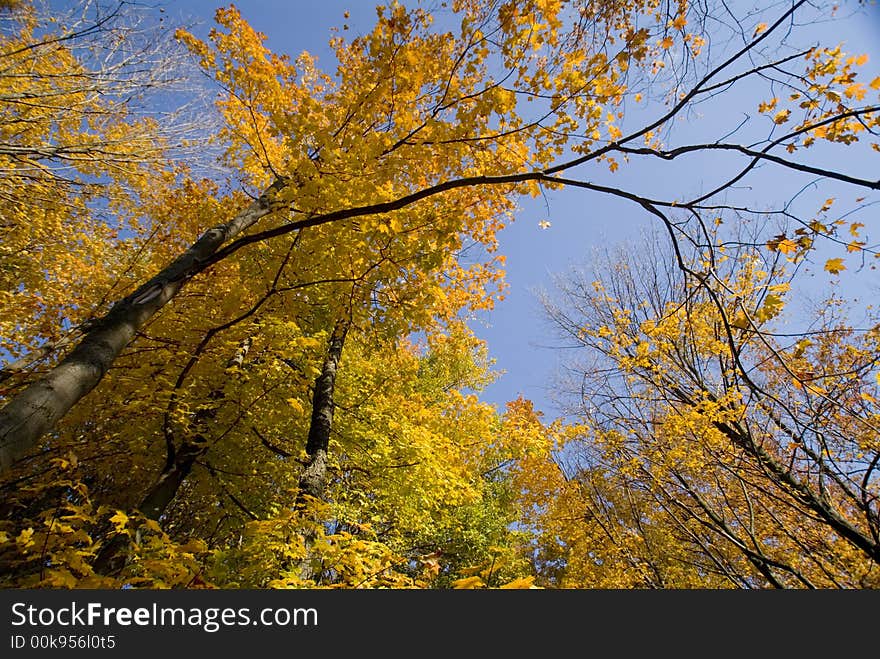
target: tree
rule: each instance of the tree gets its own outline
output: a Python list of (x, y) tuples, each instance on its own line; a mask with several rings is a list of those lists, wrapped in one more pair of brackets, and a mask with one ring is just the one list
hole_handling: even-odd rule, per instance
[[(729, 282), (716, 272), (721, 259), (707, 229), (715, 219), (754, 216), (753, 206), (732, 201), (734, 187), (763, 165), (870, 191), (877, 182), (799, 158), (816, 143), (847, 147), (876, 132), (877, 110), (856, 73), (860, 60), (831, 47), (790, 51), (790, 25), (809, 16), (810, 5), (797, 1), (768, 17), (734, 17), (732, 30), (706, 28), (710, 8), (682, 2), (453, 2), (454, 24), (437, 26), (427, 10), (396, 5), (378, 9), (376, 26), (363, 37), (330, 41), (340, 68), (332, 78), (306, 53), (294, 60), (274, 54), (234, 8), (221, 9), (207, 41), (181, 29), (176, 34), (216, 85), (222, 125), (214, 139), (230, 178), (199, 180), (196, 166), (125, 157), (111, 149), (142, 138), (127, 155), (168, 153), (164, 138), (127, 112), (126, 99), (92, 101), (108, 120), (74, 139), (91, 146), (82, 177), (64, 197), (77, 200), (82, 239), (57, 248), (100, 272), (70, 300), (57, 285), (55, 310), (11, 308), (3, 320), (21, 328), (7, 350), (16, 354), (0, 416), (0, 463), (13, 483), (38, 482), (41, 494), (74, 487), (80, 517), (105, 525), (90, 532), (84, 553), (110, 563), (110, 537), (129, 534), (135, 517), (153, 542), (134, 546), (198, 563), (183, 536), (193, 535), (208, 554), (228, 549), (245, 521), (267, 521), (290, 548), (274, 582), (291, 585), (318, 580), (352, 584), (352, 578), (321, 574), (322, 552), (340, 548), (327, 525), (343, 518), (344, 534), (366, 525), (367, 505), (351, 518), (339, 516), (332, 503), (351, 498), (383, 502), (382, 485), (356, 469), (336, 488), (333, 469), (349, 455), (334, 448), (334, 434), (346, 423), (344, 378), (370, 378), (363, 354), (406, 354), (405, 335), (455, 333), (460, 315), (491, 304), (500, 291), (503, 258), (497, 255), (496, 233), (512, 215), (517, 196), (565, 187), (627, 199), (659, 221), (671, 236), (675, 263), (724, 319), (731, 306)], [(634, 190), (593, 182), (600, 166), (612, 173), (638, 158), (668, 162), (697, 153), (734, 156), (733, 171), (712, 192), (689, 199), (656, 199)], [(753, 143), (719, 139), (674, 145), (676, 123), (696, 106), (748, 81), (765, 82), (773, 94), (759, 99), (772, 134)], [(840, 241), (841, 226), (804, 217), (794, 231), (756, 242), (791, 258), (806, 258), (822, 243)], [(437, 490), (429, 495), (411, 491), (370, 513), (396, 522), (406, 496), (434, 500), (461, 476), (473, 486), (479, 459), (453, 450), (453, 460), (423, 479)], [(88, 58), (67, 47), (71, 32), (48, 37), (22, 24), (7, 51), (10, 58), (46, 45), (88, 79), (101, 79)], [(521, 453), (497, 473), (492, 497), (474, 496), (471, 513), (479, 519), (514, 500), (508, 488)], [(255, 452), (269, 484), (249, 501), (222, 476), (246, 477)], [(344, 556), (383, 556), (372, 568), (392, 564), (401, 547), (376, 535)], [(120, 158), (127, 163), (119, 191), (86, 203), (72, 191), (115, 176)], [(173, 509), (208, 510), (219, 497), (238, 512), (206, 515), (187, 528)], [(133, 232), (119, 258), (112, 257), (118, 237), (100, 221), (109, 212)], [(409, 409), (391, 386), (397, 373), (372, 380), (396, 410)], [(627, 108), (666, 96), (668, 103), (647, 121)], [(47, 158), (69, 158), (72, 146), (50, 131)], [(874, 253), (851, 221), (849, 247), (867, 257)], [(17, 287), (38, 300), (42, 281), (37, 270)], [(456, 433), (445, 426), (442, 432), (409, 431), (442, 444)], [(378, 456), (396, 446), (390, 435), (369, 441)], [(65, 471), (75, 463), (88, 483), (85, 491)], [(404, 527), (413, 538), (457, 535)], [(699, 261), (684, 259), (688, 240), (702, 250)], [(50, 126), (64, 117), (61, 105), (49, 107)], [(491, 566), (468, 583), (493, 583)], [(734, 324), (721, 323), (736, 356)], [(369, 421), (396, 431), (385, 412)], [(17, 358), (35, 346), (42, 361)], [(780, 102), (773, 90), (790, 87), (789, 101)], [(54, 204), (41, 202), (37, 209), (52, 219)], [(15, 198), (34, 198), (28, 181)], [(93, 578), (92, 557), (80, 577)], [(490, 556), (483, 537), (475, 554)], [(794, 215), (791, 203), (771, 213)], [(834, 255), (827, 266), (838, 271), (843, 263)], [(75, 339), (57, 338), (73, 324)], [(15, 532), (27, 549), (27, 527)], [(441, 407), (449, 415), (457, 407), (447, 399)], [(48, 509), (30, 501), (36, 517)], [(457, 354), (469, 352), (459, 338)]]
[[(0, 376), (7, 384), (6, 397), (21, 388), (23, 372), (55, 359), (84, 334), (89, 322), (104, 311), (105, 302), (156, 265), (150, 257), (165, 261), (167, 254), (157, 247), (161, 231), (141, 214), (144, 201), (155, 189), (168, 185), (168, 164), (193, 155), (184, 145), (196, 125), (185, 116), (199, 101), (191, 79), (193, 67), (171, 34), (125, 1), (106, 6), (89, 2), (66, 15), (41, 13), (27, 3), (16, 3), (2, 15), (3, 33), (0, 102), (3, 114), (0, 141), (0, 175), (3, 181), (0, 263), (2, 352), (8, 359)], [(150, 110), (178, 92), (183, 82), (189, 86), (192, 104), (173, 112)]]
[[(800, 292), (798, 269), (775, 252), (718, 236), (716, 245), (731, 244), (716, 272), (729, 294), (723, 315), (701, 285), (691, 283), (647, 243), (638, 257), (629, 251), (610, 254), (596, 263), (596, 281), (571, 277), (563, 285), (564, 303), (547, 307), (559, 327), (589, 353), (589, 367), (576, 367), (581, 424), (569, 430), (586, 466), (575, 474), (579, 505), (608, 514), (607, 482), (650, 506), (638, 518), (615, 509), (603, 528), (623, 528), (647, 545), (656, 524), (679, 545), (673, 549), (654, 543), (652, 560), (668, 560), (670, 555), (740, 587), (876, 587), (880, 566), (877, 538), (880, 525), (878, 514), (877, 373), (880, 324), (869, 308), (862, 329), (850, 325), (845, 301), (835, 296), (821, 302), (810, 316), (782, 312)], [(574, 526), (590, 526), (590, 517)], [(734, 338), (725, 337), (725, 324)]]
[[(708, 37), (686, 31), (690, 15), (696, 24), (698, 9), (681, 2), (675, 7), (620, 3), (599, 10), (551, 3), (486, 5), (478, 2), (455, 5), (463, 17), (458, 36), (433, 32), (427, 12), (395, 6), (381, 13), (374, 32), (349, 44), (340, 38), (333, 41), (341, 66), (338, 85), (318, 73), (306, 55), (295, 64), (269, 53), (235, 10), (222, 10), (217, 18), (228, 33), (215, 32), (216, 51), (191, 36), (181, 35), (230, 95), (221, 105), (227, 119), (230, 162), (242, 168), (248, 182), (265, 189), (255, 203), (208, 233), (173, 264), (118, 303), (54, 371), (10, 402), (0, 415), (0, 434), (4, 439), (4, 464), (31, 445), (96, 384), (138, 329), (194, 275), (245, 246), (317, 226), (339, 230), (352, 217), (387, 218), (360, 222), (363, 231), (405, 228), (395, 211), (436, 196), (457, 197), (465, 208), (478, 200), (496, 210), (478, 216), (494, 218), (507, 207), (507, 192), (539, 192), (538, 184), (575, 186), (630, 198), (676, 230), (662, 210), (678, 205), (700, 218), (708, 200), (748, 174), (759, 163), (768, 163), (874, 189), (878, 183), (831, 169), (813, 167), (774, 152), (781, 147), (790, 153), (820, 140), (848, 144), (876, 125), (876, 106), (848, 105), (866, 97), (867, 89), (855, 80), (856, 59), (846, 60), (839, 49), (812, 49), (775, 59), (763, 49), (806, 5), (797, 1), (771, 24), (760, 23), (732, 56), (675, 78), (677, 102), (657, 119), (625, 136), (617, 124), (629, 77), (649, 81), (660, 73), (673, 43), (686, 44), (685, 62), (699, 57)], [(723, 142), (664, 148), (653, 140), (658, 132), (697, 101), (745, 78), (771, 75), (798, 90), (803, 120), (759, 149)], [(746, 155), (748, 164), (716, 191), (685, 203), (649, 199), (560, 174), (604, 159), (615, 170), (620, 157), (648, 156), (672, 159), (700, 149)], [(448, 227), (437, 236), (451, 238), (462, 228), (489, 236), (498, 227), (498, 219)], [(276, 218), (269, 227), (229, 243), (268, 214)], [(531, 114), (520, 110), (519, 98), (544, 99)], [(793, 122), (791, 109), (781, 109), (772, 116), (775, 125)], [(787, 71), (786, 64), (807, 56), (806, 72)], [(417, 175), (401, 166), (416, 158), (421, 164)], [(360, 191), (355, 182), (369, 171), (368, 185)], [(504, 72), (500, 79), (487, 74), (493, 64)], [(439, 53), (437, 58), (418, 58), (421, 50)], [(767, 113), (779, 103), (772, 99), (761, 106)], [(282, 209), (293, 210), (294, 217), (276, 217)], [(565, 147), (581, 155), (565, 158)]]

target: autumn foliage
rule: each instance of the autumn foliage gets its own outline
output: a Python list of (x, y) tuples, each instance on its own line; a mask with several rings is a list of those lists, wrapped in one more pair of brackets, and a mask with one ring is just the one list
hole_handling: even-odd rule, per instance
[[(50, 21), (28, 2), (0, 4), (0, 347), (1, 583), (4, 587), (109, 588), (874, 588), (880, 586), (880, 327), (876, 312), (832, 294), (809, 310), (795, 309), (807, 264), (829, 277), (873, 272), (877, 255), (866, 210), (880, 184), (833, 154), (878, 151), (880, 81), (860, 74), (868, 59), (831, 44), (794, 49), (783, 36), (814, 9), (802, 1), (736, 20), (735, 39), (713, 27), (704, 3), (634, 0), (598, 2), (456, 0), (435, 14), (414, 3), (378, 7), (373, 27), (357, 38), (332, 35), (333, 70), (308, 53), (275, 54), (234, 6), (220, 8), (208, 35), (151, 23), (150, 11), (119, 3), (70, 20)], [(646, 245), (597, 260), (594, 277), (569, 276), (546, 304), (548, 315), (577, 354), (568, 366), (578, 380), (566, 415), (551, 421), (521, 397), (499, 411), (480, 397), (494, 377), (490, 348), (476, 338), (468, 321), (504, 299), (504, 260), (498, 234), (516, 215), (518, 198), (562, 190), (624, 199), (660, 229)], [(732, 159), (716, 186), (689, 199), (687, 185), (660, 199), (614, 179), (636, 161), (667, 163), (696, 154)], [(754, 141), (723, 132), (705, 141), (681, 140), (675, 122), (746, 80), (761, 88), (747, 103), (765, 133)], [(210, 80), (217, 130), (198, 130), (155, 109), (185, 96), (153, 55), (197, 64), (189, 91)], [(762, 167), (836, 187), (818, 202), (742, 195)], [(146, 33), (159, 52), (136, 47)]]

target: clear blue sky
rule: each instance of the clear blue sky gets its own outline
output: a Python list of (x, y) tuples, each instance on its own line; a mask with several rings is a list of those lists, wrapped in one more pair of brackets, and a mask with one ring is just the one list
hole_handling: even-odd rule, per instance
[[(504, 375), (484, 393), (484, 399), (503, 407), (504, 402), (521, 394), (531, 399), (552, 418), (557, 413), (548, 389), (563, 353), (550, 347), (557, 342), (544, 316), (534, 291), (552, 287), (552, 276), (585, 262), (591, 248), (636, 240), (652, 220), (633, 203), (580, 191), (555, 192), (545, 200), (524, 200), (516, 222), (501, 233), (501, 252), (507, 256), (508, 299), (472, 325), (484, 340)], [(317, 2), (282, 0), (239, 0), (235, 4), (253, 27), (267, 35), (269, 48), (295, 56), (305, 49), (317, 56), (329, 71), (336, 67), (326, 47), (331, 27), (347, 23), (353, 35), (369, 30), (375, 17), (374, 2), (362, 0), (324, 0)], [(671, 194), (683, 196), (710, 188), (720, 178), (713, 161), (702, 158), (674, 166), (652, 167), (623, 167), (613, 177), (604, 171), (590, 172), (591, 181), (604, 182), (667, 198)], [(845, 42), (845, 50), (855, 54), (867, 53), (871, 57), (865, 72), (868, 82), (880, 73), (880, 10), (876, 7), (862, 8), (855, 2), (842, 2), (844, 11), (856, 12), (853, 18), (834, 24), (831, 40)], [(706, 134), (715, 139), (740, 122), (746, 112), (754, 114), (759, 98), (750, 97), (746, 91), (734, 90), (734, 102), (729, 98), (702, 106), (703, 115), (677, 127), (680, 142)], [(810, 180), (795, 176), (760, 173), (749, 181), (755, 186), (739, 191), (753, 206), (783, 202)], [(166, 16), (202, 20), (206, 30), (218, 4), (217, 0), (186, 0), (170, 4)], [(829, 29), (827, 25), (807, 26), (814, 38), (828, 42)], [(873, 240), (880, 238), (880, 222), (873, 213)], [(803, 201), (809, 202), (809, 194), (824, 199), (828, 189), (810, 191)], [(880, 174), (875, 159), (865, 161), (865, 169)], [(851, 189), (840, 192), (849, 199), (865, 194)], [(552, 227), (544, 231), (537, 226), (541, 219), (550, 219)], [(816, 276), (826, 282), (820, 267)], [(822, 158), (818, 150), (809, 156)], [(343, 21), (346, 9), (352, 16)]]

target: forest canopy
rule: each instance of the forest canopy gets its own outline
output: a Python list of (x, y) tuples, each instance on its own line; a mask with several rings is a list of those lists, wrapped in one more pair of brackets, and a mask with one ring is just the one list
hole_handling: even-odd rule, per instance
[[(865, 54), (845, 51), (834, 29), (809, 29), (865, 8), (858, 1), (828, 7), (797, 0), (756, 8), (747, 3), (676, 0), (468, 0), (380, 5), (370, 28), (351, 36), (344, 21), (328, 40), (331, 65), (309, 53), (277, 53), (234, 5), (218, 8), (210, 31), (175, 23), (164, 10), (122, 0), (69, 2), (61, 16), (36, 1), (0, 2), (0, 585), (22, 588), (878, 588), (880, 578), (880, 317), (867, 299), (877, 289), (876, 151), (880, 151), (880, 83)], [(546, 317), (565, 349), (557, 419), (522, 396), (497, 409), (482, 394), (496, 376), (491, 347), (477, 337), (473, 320), (503, 300), (506, 291), (503, 231), (527, 201), (564, 192), (584, 208), (611, 197), (652, 227), (642, 242), (606, 248), (579, 271), (548, 261), (558, 283), (542, 300)], [(699, 162), (700, 185), (651, 186), (658, 173)], [(584, 237), (618, 218), (586, 214), (553, 220), (577, 223)], [(732, 124), (718, 114), (736, 108), (745, 116)]]

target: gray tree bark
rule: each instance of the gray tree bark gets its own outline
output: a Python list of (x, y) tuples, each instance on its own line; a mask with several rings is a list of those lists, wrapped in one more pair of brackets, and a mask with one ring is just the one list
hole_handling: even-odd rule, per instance
[[(329, 442), (334, 414), (334, 392), (339, 363), (350, 323), (347, 318), (336, 321), (329, 343), (327, 352), (320, 375), (316, 378), (312, 404), (312, 413), (306, 447), (309, 463), (299, 479), (299, 491), (296, 498), (295, 507), (301, 514), (307, 512), (310, 499), (323, 500), (327, 479), (327, 462)], [(299, 566), (300, 577), (306, 581), (314, 579), (320, 572), (320, 565), (311, 557), (311, 549), (315, 540), (315, 531), (306, 530), (303, 537), (305, 555)]]
[(93, 323), (79, 344), (55, 367), (8, 402), (0, 412), (0, 473), (7, 471), (13, 463), (35, 447), (39, 439), (76, 403), (97, 385), (117, 357), (149, 319), (175, 296), (189, 279), (206, 267), (207, 260), (226, 242), (252, 226), (275, 208), (275, 195), (287, 184), (279, 179), (260, 196), (228, 222), (208, 230), (190, 248), (132, 294), (115, 304), (105, 316)]
[(322, 499), (327, 479), (327, 455), (334, 414), (334, 392), (338, 367), (350, 323), (347, 318), (336, 322), (329, 342), (327, 354), (323, 363), (321, 373), (316, 379), (313, 395), (312, 412), (306, 447), (309, 462), (299, 481), (299, 491), (296, 502), (297, 507), (302, 507), (308, 498)]

